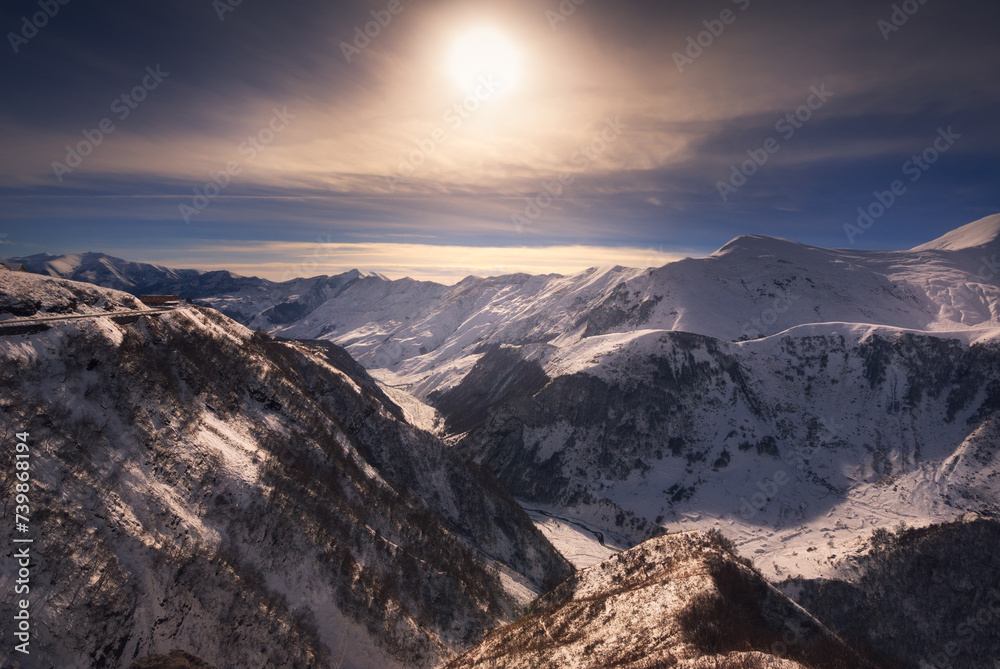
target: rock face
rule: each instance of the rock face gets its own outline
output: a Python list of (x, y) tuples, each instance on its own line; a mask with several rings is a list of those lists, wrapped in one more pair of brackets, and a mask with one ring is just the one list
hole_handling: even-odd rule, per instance
[(782, 585), (801, 604), (845, 637), (868, 648), (887, 666), (911, 669), (958, 667), (973, 669), (994, 669), (1000, 657), (1000, 569), (996, 558), (1000, 549), (1000, 520), (968, 517), (962, 521), (916, 529), (900, 529), (894, 533), (883, 530), (872, 536), (872, 551), (860, 559), (843, 565), (846, 574), (843, 580), (789, 581)]
[(490, 634), (484, 642), (447, 665), (449, 669), (481, 668), (527, 669), (692, 667), (858, 669), (874, 666), (766, 582), (759, 574), (737, 559), (721, 535), (685, 533), (656, 538), (579, 573), (551, 593), (538, 600), (525, 617)]
[[(61, 322), (43, 333), (0, 337), (0, 419), (7, 429), (30, 433), (32, 530), (38, 541), (31, 585), (35, 656), (48, 667), (127, 667), (134, 659), (181, 647), (215, 666), (321, 667), (429, 667), (453, 656), (499, 624), (515, 619), (535, 594), (564, 580), (572, 571), (492, 475), (466, 463), (435, 437), (401, 422), (401, 412), (345, 351), (327, 342), (288, 342), (250, 331), (210, 309), (192, 307), (119, 325), (106, 317)], [(46, 301), (68, 282), (20, 273), (17, 283), (0, 281), (0, 291), (17, 301)], [(10, 500), (15, 482), (11, 449), (0, 455), (0, 492)], [(87, 300), (114, 292), (74, 283)], [(4, 561), (3, 591), (13, 593), (11, 561)], [(12, 601), (0, 600), (0, 616), (10, 619)], [(10, 667), (9, 644), (0, 651), (0, 664)]]

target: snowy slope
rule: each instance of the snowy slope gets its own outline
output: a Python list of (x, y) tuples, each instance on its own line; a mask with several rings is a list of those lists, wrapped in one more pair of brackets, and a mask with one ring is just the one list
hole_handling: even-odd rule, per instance
[[(403, 413), (347, 353), (327, 342), (282, 342), (247, 329), (209, 309), (191, 307), (124, 325), (109, 318), (64, 321), (41, 333), (0, 335), (0, 375), (5, 390), (0, 410), (3, 429), (31, 432), (33, 530), (44, 546), (32, 580), (38, 666), (118, 668), (148, 654), (185, 650), (217, 667), (266, 666), (420, 667), (437, 665), (478, 640), (484, 631), (515, 618), (527, 602), (571, 573), (569, 568), (492, 476), (465, 464), (439, 440), (402, 422)], [(69, 314), (133, 300), (123, 293), (48, 277), (0, 272), (0, 304), (58, 306)], [(11, 448), (0, 454), (0, 488), (8, 500), (14, 482)], [(4, 560), (0, 588), (13, 593), (14, 563)], [(9, 643), (0, 652), (1, 665), (12, 665)], [(10, 598), (0, 601), (0, 616), (12, 616)]]
[[(953, 340), (858, 325), (841, 325), (838, 332), (821, 335), (809, 331), (736, 344), (684, 333), (652, 331), (588, 338), (580, 351), (568, 346), (553, 352), (546, 369), (552, 376), (527, 394), (494, 396), (488, 392), (498, 382), (508, 383), (500, 369), (535, 374), (529, 363), (512, 364), (518, 354), (530, 359), (534, 353), (508, 347), (504, 356), (488, 353), (455, 390), (435, 398), (449, 422), (474, 415), (454, 428), (463, 432), (456, 448), (494, 470), (524, 505), (544, 503), (603, 532), (625, 534), (635, 544), (660, 525), (670, 528), (721, 528), (772, 578), (828, 574), (837, 558), (862, 547), (858, 539), (878, 527), (952, 520), (967, 510), (1000, 513), (1000, 343), (979, 331), (961, 331)], [(465, 404), (451, 404), (452, 397), (469, 398)]]
[(944, 235), (936, 240), (914, 248), (913, 251), (947, 250), (972, 250), (992, 246), (1000, 235), (1000, 213), (980, 220), (961, 227)]
[(0, 294), (0, 321), (45, 318), (73, 314), (78, 315), (130, 311), (143, 312), (149, 309), (137, 299), (113, 290), (104, 290), (70, 281), (53, 278), (42, 278), (34, 275), (0, 269), (0, 280), (5, 288)]
[(452, 385), (467, 372), (480, 349), (486, 344), (551, 344), (558, 347), (591, 336), (646, 330), (684, 331), (731, 341), (761, 338), (804, 325), (854, 323), (931, 332), (1000, 328), (1000, 266), (993, 255), (1000, 250), (997, 235), (999, 216), (973, 223), (924, 247), (896, 252), (821, 249), (774, 238), (747, 236), (737, 238), (709, 257), (683, 260), (656, 269), (596, 268), (574, 275), (470, 277), (452, 287), (409, 280), (389, 281), (377, 276), (342, 275), (343, 290), (316, 294), (302, 282), (337, 279), (298, 280), (302, 285), (284, 285), (206, 298), (209, 303), (251, 325), (291, 338), (325, 338), (343, 345), (368, 368), (390, 368), (419, 397)]

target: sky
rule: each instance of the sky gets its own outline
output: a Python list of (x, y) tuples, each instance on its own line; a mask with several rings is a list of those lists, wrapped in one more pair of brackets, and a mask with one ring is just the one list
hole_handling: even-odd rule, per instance
[(595, 265), (657, 266), (681, 257), (707, 255), (742, 233), (770, 235), (824, 247), (907, 249), (1000, 210), (1000, 8), (994, 0), (809, 3), (789, 0), (643, 1), (571, 0), (379, 0), (338, 2), (241, 0), (127, 1), (9, 0), (0, 9), (0, 256), (97, 252), (180, 268), (223, 269), (275, 279), (362, 269), (451, 283), (469, 274), (574, 272)]

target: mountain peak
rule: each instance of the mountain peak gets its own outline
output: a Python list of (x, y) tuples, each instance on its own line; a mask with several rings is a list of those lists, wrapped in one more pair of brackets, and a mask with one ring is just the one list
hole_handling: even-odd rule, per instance
[(759, 256), (774, 255), (792, 248), (802, 249), (803, 245), (786, 239), (762, 235), (755, 235), (751, 234), (738, 236), (723, 246), (712, 255), (717, 256), (742, 252)]
[(982, 247), (996, 242), (1000, 236), (1000, 214), (995, 214), (981, 219), (958, 228), (932, 241), (911, 249), (915, 251), (944, 250), (952, 251)]

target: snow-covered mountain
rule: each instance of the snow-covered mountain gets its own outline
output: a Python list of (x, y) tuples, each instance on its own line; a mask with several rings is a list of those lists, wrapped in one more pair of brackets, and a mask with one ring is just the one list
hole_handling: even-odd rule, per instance
[[(103, 314), (106, 307), (126, 307), (136, 301), (124, 293), (59, 279), (0, 270), (0, 310), (91, 317), (47, 323), (47, 329), (26, 334), (0, 327), (0, 421), (6, 434), (30, 432), (30, 528), (37, 553), (31, 567), (32, 647), (37, 666), (118, 668), (146, 655), (184, 650), (216, 667), (409, 667), (436, 666), (479, 639), (486, 630), (514, 619), (535, 596), (565, 578), (572, 570), (489, 473), (466, 463), (438, 439), (403, 422), (403, 412), (344, 350), (328, 342), (290, 342), (253, 332), (210, 309), (192, 306), (161, 314), (139, 309), (123, 323)], [(12, 621), (17, 560), (2, 563), (0, 616)], [(16, 484), (13, 448), (0, 454), (0, 490), (9, 502)], [(0, 648), (0, 665), (13, 666), (13, 643)]]
[(265, 282), (201, 299), (248, 325), (289, 338), (321, 339), (338, 343), (366, 366), (413, 423), (440, 430), (467, 457), (491, 467), (528, 507), (600, 532), (611, 545), (627, 547), (665, 527), (729, 527), (770, 576), (822, 574), (859, 534), (884, 524), (945, 521), (967, 510), (991, 511), (997, 502), (996, 430), (997, 338), (1000, 328), (999, 214), (975, 222), (910, 251), (829, 250), (766, 237), (740, 236), (710, 256), (650, 269), (596, 268), (574, 275), (470, 277), (452, 286), (354, 273), (275, 284)]
[[(266, 279), (241, 276), (225, 270), (211, 271), (175, 269), (153, 264), (128, 261), (101, 253), (55, 255), (44, 253), (31, 256), (5, 258), (3, 262), (12, 267), (22, 264), (31, 273), (89, 283), (126, 292), (136, 296), (143, 294), (176, 294), (188, 299), (215, 298), (208, 301), (211, 305), (241, 323), (255, 325), (266, 324), (268, 329), (297, 322), (309, 316), (313, 310), (339, 295), (356, 283), (383, 288), (382, 295), (404, 292), (411, 283), (419, 286), (425, 295), (440, 295), (445, 288), (437, 284), (408, 281), (390, 282), (379, 274), (354, 270), (333, 277), (323, 276), (277, 283)], [(375, 295), (369, 294), (366, 301), (372, 302)], [(395, 315), (382, 313), (373, 316)]]
[[(427, 666), (452, 659), (570, 571), (551, 545), (588, 574), (457, 662), (559, 663), (565, 644), (548, 644), (565, 629), (569, 646), (595, 635), (573, 615), (592, 596), (609, 604), (618, 596), (598, 574), (621, 565), (670, 563), (673, 549), (632, 548), (664, 531), (721, 530), (772, 581), (834, 579), (868, 588), (857, 568), (870, 553), (875, 529), (952, 521), (971, 511), (996, 516), (1000, 507), (1000, 216), (993, 215), (909, 251), (828, 250), (770, 238), (741, 236), (710, 256), (650, 269), (596, 268), (571, 276), (470, 277), (452, 287), (356, 272), (281, 283), (230, 277), (213, 288), (196, 274), (154, 268), (177, 278), (139, 281), (124, 261), (97, 262), (139, 292), (175, 292), (215, 307), (249, 327), (198, 306), (148, 317), (128, 295), (56, 279), (0, 272), (7, 316), (136, 310), (124, 324), (103, 317), (1, 339), (5, 382), (15, 390), (0, 406), (6, 421), (39, 423), (44, 471), (61, 486), (43, 489), (46, 509), (72, 498), (72, 513), (42, 517), (57, 543), (89, 542), (87, 557), (68, 554), (75, 580), (46, 573), (43, 587), (56, 613), (70, 621), (75, 649), (48, 642), (60, 659), (84, 649), (91, 661), (184, 649), (219, 667), (218, 657), (290, 667), (347, 651), (347, 666)], [(108, 575), (108, 590), (96, 589), (85, 606), (123, 624), (101, 632), (69, 606), (73, 584)], [(243, 593), (240, 629), (279, 640), (261, 649), (207, 613)], [(671, 622), (652, 639), (683, 666), (723, 666), (676, 642)], [(686, 610), (664, 586), (638, 579), (634, 606)], [(775, 659), (757, 647), (742, 648), (744, 666), (825, 666), (809, 658)], [(89, 263), (60, 265), (48, 257), (49, 274), (73, 273)], [(608, 644), (611, 666), (656, 666), (635, 658), (620, 664)], [(189, 592), (207, 578), (211, 602)], [(157, 593), (154, 603), (135, 601), (138, 591)], [(938, 654), (947, 634), (924, 646)], [(574, 588), (594, 579), (581, 600)], [(194, 628), (214, 624), (210, 639)], [(829, 600), (816, 599), (830, 621)], [(586, 642), (576, 659), (597, 649)]]
[(8, 258), (7, 263), (23, 263), (32, 272), (93, 283), (132, 292), (172, 292), (207, 302), (242, 323), (293, 338), (323, 338), (339, 342), (369, 367), (394, 367), (405, 361), (407, 375), (435, 368), (482, 344), (501, 343), (520, 345), (644, 329), (678, 330), (730, 341), (753, 339), (813, 323), (859, 323), (934, 332), (999, 326), (1000, 214), (968, 225), (911, 251), (829, 250), (768, 237), (744, 236), (731, 241), (709, 257), (679, 261), (654, 269), (594, 268), (576, 275), (470, 277), (451, 287), (408, 279), (390, 281), (377, 274), (354, 271), (333, 277), (317, 277), (278, 283), (221, 272), (176, 270), (94, 254)]
[[(799, 326), (820, 323), (858, 323), (933, 332), (1000, 327), (1000, 265), (999, 214), (968, 225), (935, 242), (909, 251), (891, 252), (823, 249), (758, 235), (737, 238), (709, 257), (679, 261), (656, 269), (597, 268), (572, 276), (511, 276), (487, 278), (469, 277), (451, 288), (423, 282), (343, 275), (342, 291), (317, 307), (306, 289), (232, 293), (210, 300), (227, 313), (240, 312), (248, 324), (294, 338), (325, 338), (338, 341), (369, 366), (397, 366), (409, 376), (437, 368), (488, 343), (523, 345), (544, 342), (557, 344), (575, 339), (640, 330), (677, 330), (732, 341), (768, 336)], [(271, 319), (272, 310), (293, 311), (297, 303), (303, 316), (297, 320)]]
[[(760, 236), (740, 237), (706, 258), (684, 260), (655, 269), (597, 268), (572, 276), (471, 277), (453, 286), (355, 276), (325, 302), (268, 291), (206, 298), (232, 313), (236, 304), (245, 322), (288, 337), (323, 338), (346, 346), (414, 416), (422, 403), (427, 426), (437, 424), (467, 457), (491, 467), (527, 506), (570, 517), (625, 548), (666, 526), (728, 527), (771, 577), (823, 574), (860, 534), (885, 524), (945, 521), (967, 510), (996, 511), (997, 481), (995, 401), (1000, 320), (1000, 216), (991, 216), (910, 251), (828, 250)], [(274, 312), (297, 310), (306, 315), (297, 320), (271, 319)]]
[(15, 267), (21, 263), (31, 273), (89, 283), (126, 292), (137, 296), (141, 294), (176, 294), (183, 293), (183, 297), (194, 298), (245, 289), (271, 283), (265, 280), (249, 277), (242, 277), (227, 271), (202, 272), (197, 270), (173, 269), (151, 264), (127, 261), (100, 253), (90, 253), (55, 256), (45, 253), (30, 256), (4, 259), (4, 263)]

